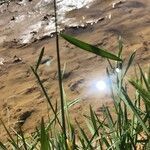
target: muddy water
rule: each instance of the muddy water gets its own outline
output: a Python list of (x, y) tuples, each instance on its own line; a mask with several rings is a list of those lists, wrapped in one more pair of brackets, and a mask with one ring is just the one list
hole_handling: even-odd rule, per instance
[[(28, 0), (23, 0), (21, 1), (13, 1), (8, 4), (7, 3), (0, 6), (0, 44), (8, 45), (7, 43), (11, 42), (11, 45), (23, 45), (28, 44), (47, 37), (53, 37), (53, 33), (55, 32), (54, 20), (53, 0), (38, 0), (29, 2)], [(79, 27), (83, 28), (88, 25), (92, 25), (99, 22), (103, 21), (103, 24), (107, 25), (111, 25), (114, 21), (110, 21), (114, 18), (117, 20), (116, 16), (122, 15), (123, 16), (130, 16), (127, 14), (135, 14), (134, 20), (139, 17), (134, 11), (146, 8), (146, 10), (140, 14), (147, 15), (149, 8), (149, 3), (143, 5), (142, 1), (121, 0), (63, 0), (57, 0), (58, 12), (58, 21), (59, 27), (58, 27), (60, 31), (71, 27)], [(118, 31), (121, 29), (113, 29), (108, 30), (119, 34), (125, 31)], [(146, 12), (147, 9), (147, 14)], [(123, 17), (122, 20), (123, 22)]]
[[(53, 104), (59, 99), (59, 95), (57, 75), (57, 62), (55, 50), (55, 38), (49, 38), (54, 26), (53, 23), (54, 21), (52, 1), (46, 0), (48, 1), (33, 0), (30, 2), (23, 0), (22, 2), (16, 3), (16, 1), (9, 4), (9, 6), (5, 5), (0, 6), (0, 42), (4, 43), (0, 50), (0, 100), (1, 116), (8, 126), (15, 127), (22, 117), (22, 116), (27, 115), (22, 126), (25, 131), (33, 131), (40, 121), (41, 116), (47, 116), (47, 104), (39, 87), (30, 69), (30, 65), (33, 65), (40, 53), (41, 47), (45, 46), (44, 63), (40, 65), (40, 73), (42, 81), (50, 96)], [(59, 28), (62, 29), (65, 27), (65, 32), (76, 36), (80, 39), (97, 46), (103, 47), (114, 53), (117, 53), (117, 40), (119, 35), (121, 36), (124, 43), (123, 57), (127, 59), (132, 51), (137, 51), (135, 63), (139, 63), (144, 70), (150, 63), (150, 5), (149, 0), (128, 0), (124, 1), (112, 0), (96, 0), (92, 2), (89, 1), (83, 5), (74, 4), (72, 7), (69, 2), (67, 7), (64, 3), (62, 3), (67, 1), (59, 1), (59, 7), (63, 5), (70, 10), (64, 12), (60, 9), (63, 14), (59, 13)], [(72, 100), (76, 98), (81, 98), (81, 102), (72, 107), (70, 111), (73, 119), (77, 117), (81, 124), (83, 123), (81, 115), (89, 111), (89, 104), (91, 104), (96, 112), (100, 114), (100, 105), (106, 102), (111, 105), (111, 100), (105, 84), (106, 79), (105, 78), (105, 69), (107, 65), (106, 60), (94, 55), (81, 50), (69, 44), (60, 38), (61, 52), (61, 58), (62, 66), (67, 62), (64, 82), (64, 86), (68, 100)], [(0, 138), (3, 138), (5, 134), (1, 125), (0, 126)], [(16, 48), (14, 47), (28, 44), (28, 42), (34, 42), (26, 47)], [(133, 75), (132, 70), (128, 74)], [(47, 37), (49, 37), (42, 40), (37, 40)]]
[[(27, 44), (40, 39), (46, 36), (52, 37), (54, 32), (55, 32), (54, 20), (55, 20), (54, 16), (53, 5), (53, 0), (38, 0), (34, 1), (34, 0), (30, 2), (26, 0), (22, 0), (21, 2), (19, 1), (11, 2), (8, 4), (4, 4), (0, 6), (0, 22), (1, 30), (0, 28), (1, 37), (2, 37), (0, 42), (2, 43), (4, 41), (8, 42), (10, 41), (14, 41), (14, 43), (23, 44)], [(76, 26), (80, 23), (76, 20), (76, 17), (66, 17), (66, 13), (73, 10), (77, 9), (86, 8), (88, 9), (90, 6), (95, 0), (60, 0), (58, 1), (57, 2), (58, 12), (58, 16), (59, 30), (63, 30), (65, 28), (63, 27), (72, 26)], [(83, 26), (85, 22), (85, 21), (82, 20)]]

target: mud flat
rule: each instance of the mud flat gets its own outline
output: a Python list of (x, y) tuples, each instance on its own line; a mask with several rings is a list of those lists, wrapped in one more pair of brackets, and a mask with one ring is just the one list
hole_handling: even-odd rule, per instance
[[(33, 6), (34, 6), (43, 1), (31, 1), (33, 2), (22, 1), (17, 4), (14, 2), (10, 3), (8, 7), (6, 5), (2, 5), (0, 11), (0, 41), (1, 45), (0, 52), (0, 99), (1, 117), (9, 127), (17, 128), (18, 126), (22, 126), (25, 131), (33, 132), (35, 127), (39, 122), (42, 116), (47, 117), (48, 108), (44, 97), (30, 69), (30, 65), (33, 65), (36, 61), (42, 47), (45, 46), (46, 51), (44, 57), (43, 62), (40, 67), (40, 73), (42, 81), (47, 90), (54, 105), (58, 99), (59, 100), (57, 73), (56, 69), (57, 65), (55, 49), (55, 38), (51, 35), (54, 31), (52, 32), (49, 26), (53, 20), (53, 13), (51, 1), (44, 1), (46, 4), (42, 4), (40, 8), (33, 10)], [(60, 28), (64, 33), (70, 34), (76, 37), (99, 47), (103, 47), (114, 53), (117, 52), (117, 43), (118, 35), (122, 37), (124, 44), (124, 58), (128, 58), (129, 54), (136, 50), (137, 52), (135, 63), (139, 63), (145, 69), (150, 63), (150, 9), (149, 0), (137, 0), (115, 1), (110, 0), (104, 1), (95, 0), (92, 4), (90, 1), (82, 7), (72, 8), (71, 11), (65, 12), (65, 23), (60, 22)], [(79, 117), (83, 114), (87, 113), (90, 103), (98, 114), (101, 106), (104, 102), (111, 106), (111, 99), (107, 90), (100, 91), (95, 85), (96, 82), (100, 80), (105, 80), (105, 67), (108, 65), (106, 60), (90, 53), (85, 52), (69, 44), (61, 38), (60, 41), (62, 67), (66, 62), (66, 69), (64, 81), (64, 85), (68, 98), (68, 102), (76, 98), (81, 98), (81, 102), (73, 106), (70, 111), (73, 119), (78, 118), (82, 124), (83, 120)], [(0, 124), (0, 138), (4, 138), (6, 134), (4, 131), (2, 126)], [(133, 73), (131, 68), (130, 75), (134, 74)], [(34, 16), (31, 12), (35, 12)], [(18, 123), (22, 120), (22, 123)]]

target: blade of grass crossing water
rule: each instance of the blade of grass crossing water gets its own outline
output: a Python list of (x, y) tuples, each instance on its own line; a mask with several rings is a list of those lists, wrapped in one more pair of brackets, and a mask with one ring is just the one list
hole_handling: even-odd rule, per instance
[(33, 67), (31, 67), (31, 69), (33, 72), (35, 76), (38, 81), (39, 85), (40, 85), (43, 92), (52, 110), (55, 116), (55, 118), (58, 122), (61, 128), (62, 128), (61, 124), (57, 115), (57, 112), (55, 112), (55, 109), (54, 109), (49, 97), (41, 81), (39, 76), (35, 71)]
[(42, 58), (43, 57), (45, 48), (43, 47), (40, 54), (35, 68), (35, 72), (37, 72), (38, 69), (41, 62)]
[(121, 55), (123, 50), (123, 43), (121, 39), (121, 37), (119, 37), (118, 48), (119, 48), (118, 57), (120, 58)]
[[(99, 137), (100, 135), (99, 136), (99, 131), (96, 118), (96, 115), (93, 111), (91, 105), (90, 108), (91, 121), (93, 125), (93, 127), (95, 134), (94, 133), (93, 138)], [(100, 146), (101, 146), (101, 143), (99, 139), (98, 141)]]
[(99, 135), (97, 128), (97, 124), (94, 113), (91, 106), (90, 107), (90, 112), (91, 120), (93, 127), (93, 128), (96, 133), (98, 137)]
[(67, 141), (66, 125), (64, 106), (64, 101), (63, 97), (64, 99), (63, 93), (64, 95), (63, 91), (63, 87), (62, 83), (63, 85), (62, 78), (61, 67), (60, 52), (59, 41), (58, 28), (57, 7), (57, 0), (55, 0), (53, 1), (54, 7), (54, 11), (55, 21), (55, 25), (56, 41), (56, 46), (57, 62), (57, 67), (59, 82), (58, 80), (59, 88), (60, 95), (61, 111), (61, 117), (62, 127), (63, 135), (65, 139), (65, 147), (67, 150), (67, 143), (66, 139)]
[(10, 133), (2, 120), (0, 118), (0, 120), (2, 124), (5, 129), (5, 130), (7, 133), (10, 139), (8, 139), (11, 144), (18, 150), (19, 148), (19, 146), (17, 145), (15, 140)]
[(86, 134), (84, 130), (82, 129), (76, 119), (76, 123), (80, 131), (80, 133), (82, 137), (83, 140), (84, 138), (84, 140), (87, 144), (88, 146), (89, 144), (89, 148), (92, 150), (93, 148), (90, 142), (89, 138)]
[(100, 121), (99, 117), (96, 115), (97, 120), (99, 125), (100, 125), (101, 129), (100, 127), (101, 132), (100, 130), (101, 138), (101, 143), (105, 143), (106, 147), (109, 148), (110, 146), (111, 143), (112, 145), (112, 138), (111, 140), (110, 136), (108, 136), (107, 128), (108, 130), (109, 126), (107, 125), (105, 125), (105, 120), (108, 118), (106, 118), (102, 121)]
[[(97, 131), (95, 131), (95, 132), (90, 140), (90, 141), (86, 148), (87, 149), (91, 146), (89, 144), (93, 144), (91, 143), (95, 140), (93, 139), (96, 139), (96, 137), (101, 137), (99, 136), (101, 135), (97, 136)], [(102, 144), (100, 140), (101, 139), (98, 139), (99, 145), (101, 148), (102, 150)], [(101, 126), (100, 124), (98, 128), (97, 126), (97, 130), (98, 130), (102, 127)]]
[[(67, 107), (68, 107), (69, 108), (78, 103), (82, 100), (80, 99), (76, 98), (78, 99), (76, 99), (72, 101), (67, 103), (67, 105), (68, 106), (63, 109), (66, 110)], [(49, 130), (49, 128), (50, 128), (52, 123), (55, 121), (55, 117), (53, 118), (52, 118), (50, 122), (47, 126), (47, 130)], [(61, 112), (61, 110), (60, 110), (58, 111), (57, 112), (57, 117)]]
[(150, 66), (149, 64), (148, 71), (148, 82), (150, 85)]
[(3, 150), (7, 150), (6, 146), (1, 142), (0, 143), (0, 148)]
[(120, 58), (115, 55), (110, 53), (103, 49), (101, 49), (87, 43), (81, 41), (69, 35), (64, 34), (60, 34), (61, 38), (62, 37), (69, 42), (74, 45), (89, 52), (91, 52), (102, 57), (103, 57), (114, 60), (118, 61), (122, 61)]
[(132, 53), (130, 57), (127, 65), (124, 73), (123, 78), (125, 76), (128, 70), (132, 64), (135, 57), (136, 51)]
[(83, 137), (82, 139), (79, 135), (78, 138), (82, 146), (81, 150), (82, 149), (85, 150), (86, 148), (85, 141), (83, 139)]
[(20, 129), (20, 135), (22, 138), (23, 145), (25, 150), (29, 150), (28, 149), (27, 147), (28, 147), (25, 140), (24, 134), (21, 128)]

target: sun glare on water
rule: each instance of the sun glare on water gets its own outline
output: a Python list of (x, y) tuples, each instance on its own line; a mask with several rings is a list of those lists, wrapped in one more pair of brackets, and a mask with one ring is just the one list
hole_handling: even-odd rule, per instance
[(96, 87), (99, 91), (103, 91), (107, 89), (107, 85), (105, 81), (101, 80), (99, 82), (98, 80), (95, 86), (96, 86)]

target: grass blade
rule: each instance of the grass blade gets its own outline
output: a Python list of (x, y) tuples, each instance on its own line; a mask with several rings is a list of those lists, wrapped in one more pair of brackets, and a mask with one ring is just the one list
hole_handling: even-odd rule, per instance
[(48, 134), (45, 129), (44, 119), (42, 117), (41, 124), (41, 135), (40, 140), (41, 146), (41, 150), (49, 150), (50, 149), (49, 140), (48, 141), (49, 137)]
[(10, 139), (11, 140), (9, 140), (12, 145), (17, 149), (19, 149), (18, 145), (16, 144), (15, 139), (14, 140), (7, 128), (2, 120), (0, 119), (1, 122), (7, 133)]
[(87, 144), (90, 148), (90, 149), (94, 149), (93, 148), (90, 142), (91, 142), (88, 137), (84, 130), (80, 127), (79, 123), (76, 121), (77, 125), (79, 129), (83, 139), (85, 140)]
[(33, 72), (35, 76), (38, 81), (39, 85), (40, 85), (43, 92), (52, 110), (55, 116), (55, 118), (58, 122), (61, 128), (62, 128), (61, 124), (57, 115), (57, 111), (56, 113), (55, 110), (51, 102), (50, 98), (47, 93), (46, 90), (43, 85), (38, 74), (37, 73), (32, 66), (31, 69)]
[(40, 54), (36, 65), (35, 69), (36, 73), (41, 62), (44, 52), (45, 48), (43, 47)]
[(119, 59), (122, 53), (123, 47), (123, 43), (121, 39), (121, 37), (119, 37), (119, 41), (118, 46), (119, 50), (118, 55)]
[(5, 150), (7, 150), (6, 146), (1, 142), (0, 143), (0, 149)]
[(143, 121), (141, 117), (137, 111), (134, 105), (129, 97), (123, 88), (122, 89), (122, 93), (120, 93), (119, 97), (120, 95), (120, 97), (124, 102), (127, 106), (128, 107), (130, 108), (137, 118), (139, 122), (143, 128), (143, 130), (148, 134), (146, 135), (150, 136), (150, 133), (147, 127)]
[(143, 98), (144, 102), (149, 105), (149, 109), (150, 107), (150, 93), (143, 88), (141, 87), (143, 86), (141, 86), (134, 81), (128, 81), (131, 83), (131, 86), (132, 84)]
[(150, 90), (150, 86), (147, 79), (146, 78), (142, 69), (140, 66), (141, 65), (138, 65), (140, 72), (145, 84), (147, 89), (148, 89), (149, 92)]
[(118, 61), (122, 61), (122, 59), (121, 59), (115, 55), (110, 53), (103, 49), (101, 49), (87, 43), (81, 41), (69, 35), (64, 34), (60, 34), (61, 38), (62, 37), (69, 42), (76, 46), (89, 52), (91, 52), (100, 56), (103, 57), (114, 60)]
[(129, 59), (127, 66), (125, 70), (124, 75), (125, 76), (133, 61), (135, 57), (136, 51), (132, 53)]
[(23, 132), (21, 128), (20, 129), (20, 135), (22, 138), (23, 145), (25, 150), (28, 150), (27, 146)]

